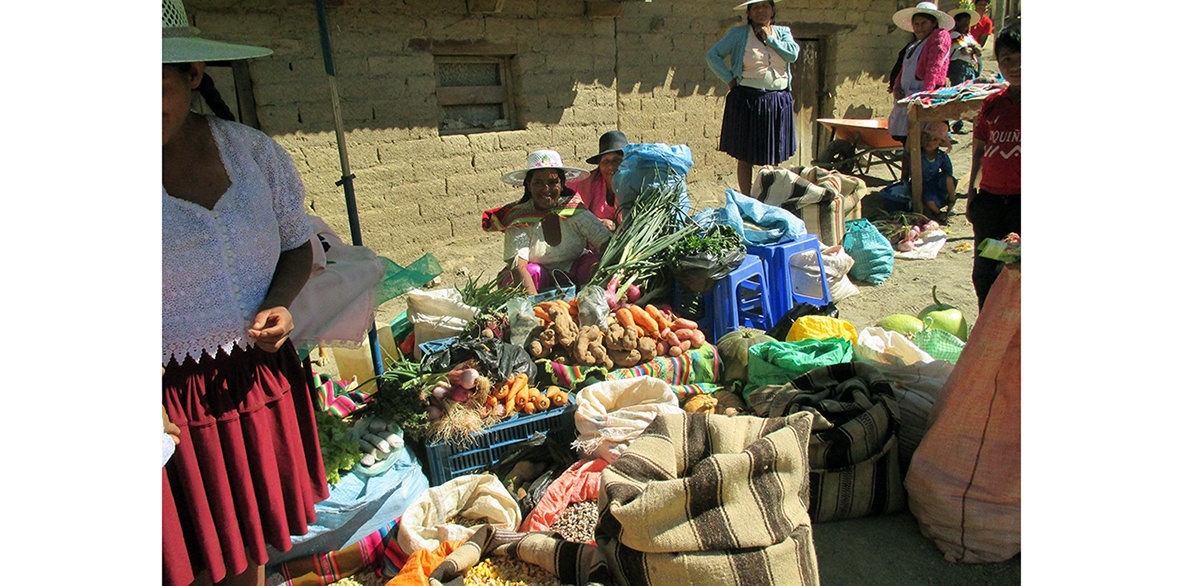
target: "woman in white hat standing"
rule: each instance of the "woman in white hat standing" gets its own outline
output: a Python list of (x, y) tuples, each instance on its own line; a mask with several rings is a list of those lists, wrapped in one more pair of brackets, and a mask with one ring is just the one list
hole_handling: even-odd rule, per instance
[[(889, 132), (895, 140), (903, 143), (907, 141), (908, 127), (907, 106), (899, 104), (899, 100), (919, 92), (935, 90), (946, 85), (951, 44), (949, 31), (954, 28), (954, 20), (946, 13), (939, 10), (934, 2), (920, 2), (915, 7), (899, 10), (893, 16), (893, 21), (899, 28), (914, 33), (915, 39), (905, 50), (901, 70), (892, 94), (896, 102), (888, 119)], [(908, 176), (907, 156), (904, 165), (904, 179)]]
[(552, 288), (556, 282), (551, 273), (559, 271), (567, 275), (573, 284), (583, 284), (590, 279), (599, 260), (599, 254), (611, 239), (611, 233), (592, 212), (587, 209), (579, 194), (567, 186), (568, 182), (584, 178), (590, 174), (585, 170), (563, 165), (560, 155), (554, 150), (538, 150), (529, 155), (527, 167), (510, 172), (501, 177), (505, 183), (523, 186), (524, 192), (521, 200), (483, 213), (483, 230), (504, 232), (504, 256), (506, 267), (499, 275), (500, 285), (518, 284), (530, 295)]
[(729, 154), (737, 160), (737, 176), (740, 192), (748, 194), (751, 188), (753, 167), (757, 165), (776, 165), (790, 158), (796, 151), (790, 65), (798, 58), (799, 48), (788, 27), (773, 24), (776, 0), (750, 0), (736, 6), (733, 10), (746, 9), (747, 24), (735, 26), (707, 52), (706, 59), (709, 67), (730, 88), (726, 98), (718, 150)]
[(304, 189), (290, 156), (264, 133), (220, 117), (204, 116), (191, 110), (193, 92), (200, 92), (212, 110), (231, 118), (205, 73), (205, 62), (247, 59), (271, 54), (269, 49), (204, 40), (189, 25), (181, 0), (163, 0), (162, 289), (163, 428), (178, 434), (179, 445), (163, 470), (163, 583), (172, 586), (192, 584), (263, 584), (268, 544), (282, 552), (291, 549), (291, 535), (303, 535), (315, 517), (314, 505), (329, 495), (305, 373), (289, 335), (293, 328), (288, 306), (308, 279), (311, 269), (310, 226), (304, 213)]

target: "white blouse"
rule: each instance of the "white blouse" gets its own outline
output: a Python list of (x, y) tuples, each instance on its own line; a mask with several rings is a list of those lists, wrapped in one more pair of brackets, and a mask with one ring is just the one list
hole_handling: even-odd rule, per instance
[(247, 332), (270, 285), (280, 253), (307, 243), (312, 233), (303, 208), (305, 191), (291, 157), (267, 135), (250, 127), (209, 116), (210, 128), (231, 184), (212, 210), (162, 192), (162, 329), (163, 365), (174, 359), (182, 363), (188, 356), (198, 360), (205, 353), (215, 357), (218, 350), (231, 351), (235, 346), (250, 347), (253, 343)]
[(541, 222), (528, 226), (510, 228), (505, 231), (504, 258), (509, 265), (517, 258), (541, 265), (548, 270), (558, 269), (568, 272), (574, 262), (583, 254), (586, 245), (590, 245), (598, 249), (606, 245), (611, 238), (612, 234), (591, 211), (582, 210), (572, 216), (560, 219), (562, 241), (556, 246), (550, 246), (546, 241)]
[(747, 32), (748, 37), (743, 58), (743, 71), (739, 84), (767, 90), (782, 90), (788, 88), (788, 63), (773, 49), (767, 46), (754, 35), (752, 27)]

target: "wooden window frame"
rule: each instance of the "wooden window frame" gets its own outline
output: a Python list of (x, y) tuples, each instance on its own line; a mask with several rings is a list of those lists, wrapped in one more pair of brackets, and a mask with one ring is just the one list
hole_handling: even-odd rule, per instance
[[(519, 125), (515, 118), (515, 98), (513, 89), (512, 60), (515, 55), (499, 54), (435, 54), (434, 58), (437, 71), (437, 80), (436, 97), (439, 107), (470, 105), (500, 105), (502, 119), (508, 123), (500, 126), (461, 128), (443, 128), (445, 114), (438, 124), (440, 135), (458, 135), (519, 129)], [(501, 85), (441, 87), (441, 66), (448, 63), (482, 63), (497, 65)]]

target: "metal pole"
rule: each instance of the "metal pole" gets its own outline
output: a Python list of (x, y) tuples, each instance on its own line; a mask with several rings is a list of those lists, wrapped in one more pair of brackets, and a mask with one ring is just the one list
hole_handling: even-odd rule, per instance
[[(350, 171), (347, 148), (345, 142), (333, 57), (325, 9), (324, 0), (315, 0), (324, 63), (329, 82), (336, 138), (339, 152), (342, 172), (341, 180), (336, 183), (344, 189), (352, 241), (355, 246), (363, 246), (353, 185), (354, 176)], [(368, 335), (375, 375), (383, 374), (383, 367), (377, 332), (373, 320)]]

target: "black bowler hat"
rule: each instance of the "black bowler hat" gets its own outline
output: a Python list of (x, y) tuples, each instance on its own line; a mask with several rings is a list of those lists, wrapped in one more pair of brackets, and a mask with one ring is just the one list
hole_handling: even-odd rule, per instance
[(613, 152), (621, 151), (628, 143), (627, 139), (624, 133), (618, 130), (605, 132), (599, 139), (599, 153), (585, 160), (590, 164), (597, 164), (603, 155)]

